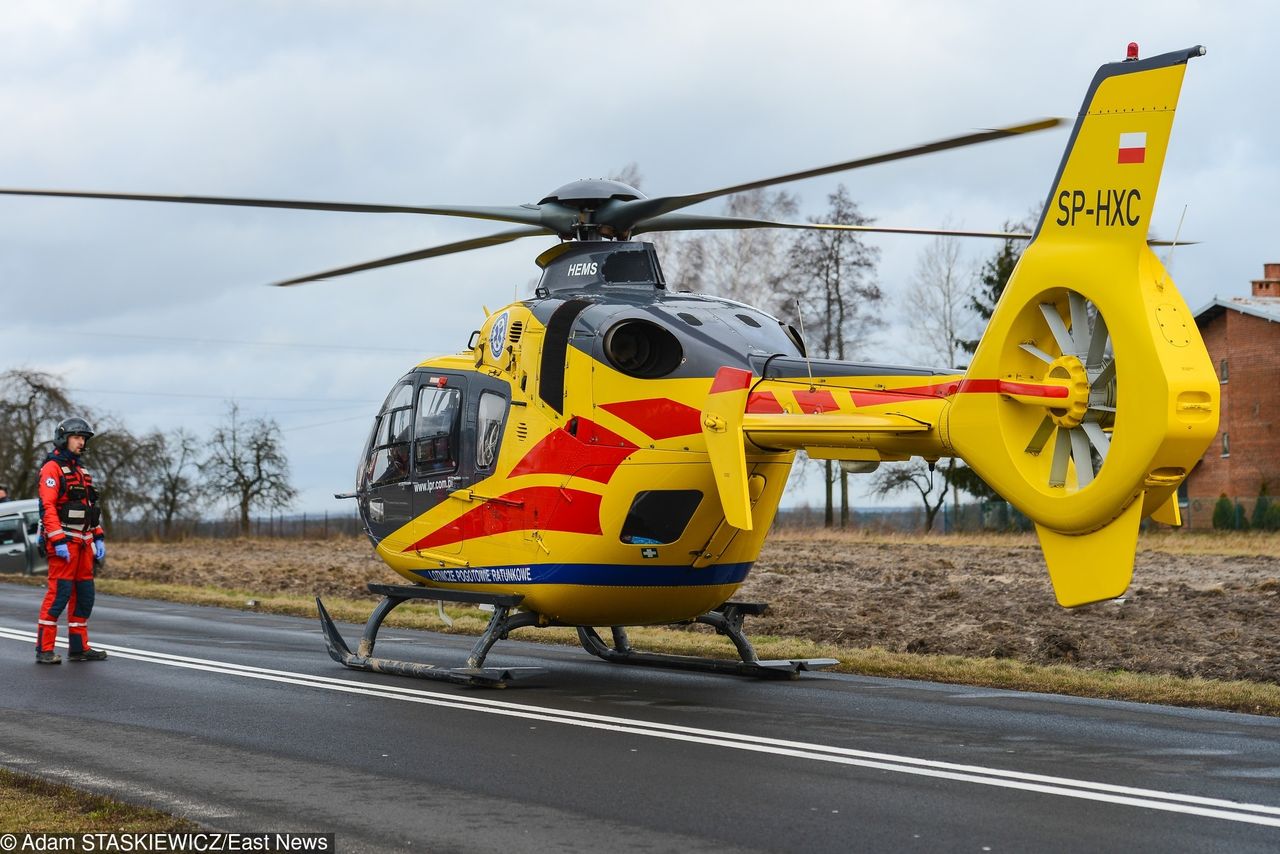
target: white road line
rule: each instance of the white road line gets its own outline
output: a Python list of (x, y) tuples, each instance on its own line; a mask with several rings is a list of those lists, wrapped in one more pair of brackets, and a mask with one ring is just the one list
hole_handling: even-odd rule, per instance
[[(721, 747), (992, 786), (1274, 827), (1280, 827), (1279, 807), (962, 764), (743, 734), (556, 709), (392, 685), (377, 685), (349, 680), (291, 672), (106, 644), (95, 643), (115, 657), (180, 668), (440, 707)], [(1, 626), (0, 638), (34, 643), (35, 633)]]

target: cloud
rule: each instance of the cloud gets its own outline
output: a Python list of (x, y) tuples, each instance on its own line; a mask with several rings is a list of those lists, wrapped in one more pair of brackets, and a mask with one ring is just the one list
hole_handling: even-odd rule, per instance
[[(664, 2), (611, 9), (608, 15), (559, 15), (525, 3), (473, 9), (415, 2), (161, 4), (156, 3), (7, 3), (0, 11), (1, 185), (409, 203), (506, 204), (534, 201), (561, 184), (638, 162), (650, 194), (691, 192), (1041, 115), (1074, 115), (1094, 69), (1140, 33), (1144, 55), (1204, 42), (1211, 52), (1189, 70), (1154, 227), (1170, 237), (1186, 204), (1185, 237), (1204, 242), (1177, 251), (1173, 270), (1193, 307), (1214, 295), (1242, 293), (1274, 250), (1280, 182), (1273, 144), (1280, 120), (1262, 99), (1280, 82), (1268, 56), (1278, 14), (1266, 4), (1080, 3), (1046, 12), (1009, 4), (865, 3)], [(531, 258), (553, 241), (539, 239), (298, 288), (267, 289), (270, 281), (498, 230), (502, 226), (444, 219), (0, 197), (0, 281), (25, 309), (4, 319), (0, 364), (57, 368), (75, 387), (151, 391), (153, 397), (99, 394), (85, 399), (115, 411), (137, 428), (207, 425), (221, 411), (218, 399), (162, 396), (200, 390), (221, 396), (318, 399), (311, 402), (259, 401), (287, 426), (307, 509), (338, 507), (323, 495), (347, 488), (367, 423), (360, 419), (310, 428), (346, 413), (295, 411), (368, 399), (369, 414), (395, 378), (422, 356), (456, 350), (489, 309), (505, 303), (537, 273)], [(819, 211), (838, 180), (882, 223), (997, 228), (1043, 198), (1067, 137), (1057, 132), (794, 185), (807, 213)], [(199, 344), (76, 336), (76, 332), (398, 347), (404, 354)], [(906, 284), (924, 242), (884, 236), (880, 278), (891, 294)]]

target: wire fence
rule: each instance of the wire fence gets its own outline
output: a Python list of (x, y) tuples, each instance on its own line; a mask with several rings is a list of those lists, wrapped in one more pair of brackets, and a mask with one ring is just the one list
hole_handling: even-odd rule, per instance
[[(930, 530), (934, 533), (953, 533), (987, 531), (1004, 531), (1019, 532), (1032, 530), (1033, 525), (1029, 519), (1005, 501), (955, 503), (948, 502), (936, 511)], [(845, 528), (849, 530), (864, 530), (890, 532), (923, 532), (928, 515), (922, 505), (914, 506), (872, 507), (851, 509)], [(780, 508), (775, 519), (775, 526), (781, 528), (820, 528), (825, 526), (825, 510), (821, 507)], [(832, 528), (842, 528), (839, 508), (835, 508)]]
[[(335, 537), (352, 537), (364, 534), (363, 526), (357, 514), (336, 514), (325, 513), (273, 514), (251, 517), (247, 535), (255, 537), (305, 539), (325, 539)], [(173, 522), (166, 531), (160, 520), (148, 519), (116, 521), (112, 524), (111, 538), (123, 540), (162, 541), (193, 539), (233, 539), (243, 536), (238, 518), (220, 518), (216, 519), (186, 519)]]

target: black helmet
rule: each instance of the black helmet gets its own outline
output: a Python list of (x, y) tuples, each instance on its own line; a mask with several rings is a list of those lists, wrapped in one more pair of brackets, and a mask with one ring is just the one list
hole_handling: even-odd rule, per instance
[(72, 435), (81, 435), (87, 440), (93, 437), (94, 432), (86, 420), (82, 418), (73, 416), (62, 421), (57, 425), (55, 436), (55, 446), (62, 448), (66, 448), (68, 437)]

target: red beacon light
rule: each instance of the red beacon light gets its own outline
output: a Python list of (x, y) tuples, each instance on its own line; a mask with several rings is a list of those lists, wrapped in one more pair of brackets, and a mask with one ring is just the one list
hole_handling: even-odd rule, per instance
[(1139, 58), (1139, 45), (1135, 42), (1130, 42), (1127, 47), (1126, 57), (1125, 61), (1137, 61)]
[(439, 376), (435, 377), (431, 377), (428, 381), (428, 385), (433, 385), (439, 388), (444, 388), (447, 384), (447, 378), (443, 376)]

